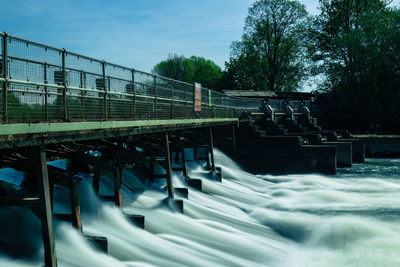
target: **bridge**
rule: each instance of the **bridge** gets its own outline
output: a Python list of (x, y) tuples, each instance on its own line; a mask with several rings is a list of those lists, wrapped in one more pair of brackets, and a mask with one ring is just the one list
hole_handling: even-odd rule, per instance
[(199, 89), (200, 107), (197, 111), (194, 110), (195, 92), (194, 84), (174, 80), (70, 52), (64, 49), (60, 49), (1, 33), (0, 75), (1, 97), (0, 108), (0, 148), (10, 148), (18, 146), (34, 145), (39, 142), (50, 143), (57, 141), (66, 141), (77, 138), (82, 139), (98, 138), (102, 136), (122, 136), (128, 134), (228, 124), (236, 123), (240, 114), (245, 110), (249, 111), (258, 110), (260, 103), (256, 100), (237, 99), (205, 88)]
[[(71, 221), (75, 227), (82, 230), (79, 211), (79, 203), (77, 191), (78, 180), (74, 174), (82, 163), (94, 167), (93, 183), (96, 191), (99, 192), (100, 171), (110, 171), (114, 172), (114, 197), (107, 197), (122, 208), (121, 191), (121, 171), (129, 165), (150, 164), (150, 173), (151, 179), (163, 177), (167, 179), (168, 195), (173, 200), (175, 192), (186, 192), (173, 187), (171, 177), (171, 158), (172, 152), (181, 154), (184, 161), (184, 147), (206, 148), (212, 152), (212, 131), (210, 127), (236, 125), (243, 111), (252, 112), (257, 111), (261, 101), (234, 98), (202, 87), (198, 84), (191, 84), (151, 74), (128, 67), (122, 66), (6, 34), (0, 33), (1, 48), (0, 53), (0, 160), (2, 167), (11, 167), (26, 172), (27, 177), (32, 176), (37, 185), (32, 187), (22, 185), (15, 190), (14, 186), (4, 182), (0, 186), (5, 193), (1, 193), (0, 205), (29, 207), (42, 220), (42, 230), (45, 253), (45, 264), (49, 266), (57, 266), (52, 219), (52, 191), (55, 184), (64, 185), (69, 188), (71, 203), (71, 215), (58, 215)], [(59, 169), (47, 164), (48, 159), (67, 158), (74, 162), (75, 168)], [(166, 168), (166, 175), (155, 174), (153, 170), (156, 163), (160, 163)], [(201, 188), (201, 181), (187, 179), (189, 185)], [(101, 158), (87, 154), (89, 150), (101, 151)], [(213, 156), (207, 162), (211, 169), (216, 172)], [(131, 148), (139, 145), (146, 153), (141, 153)], [(203, 133), (199, 137), (193, 130), (201, 127)], [(144, 220), (140, 216), (130, 215), (135, 220)], [(186, 163), (181, 169), (186, 172)], [(200, 144), (203, 137), (209, 137)], [(186, 140), (192, 135), (191, 141)]]
[[(308, 108), (300, 101), (284, 102), (274, 99), (266, 103), (256, 99), (235, 98), (203, 87), (155, 75), (6, 34), (0, 32), (0, 168), (9, 167), (25, 172), (26, 182), (17, 185), (0, 181), (0, 206), (28, 206), (41, 220), (46, 266), (57, 266), (52, 219), (55, 216), (71, 222), (73, 226), (82, 231), (78, 190), (80, 178), (76, 175), (79, 171), (92, 173), (95, 192), (101, 197), (123, 208), (121, 190), (123, 169), (140, 166), (147, 170), (149, 181), (163, 177), (166, 181), (167, 197), (178, 210), (183, 211), (183, 202), (175, 195), (187, 197), (187, 188), (174, 188), (171, 176), (173, 171), (181, 171), (186, 178), (187, 186), (202, 190), (201, 180), (190, 179), (186, 165), (185, 149), (194, 149), (194, 159), (205, 161), (210, 171), (210, 179), (221, 181), (221, 174), (214, 162), (213, 148), (216, 143), (219, 148), (233, 156), (247, 169), (257, 172), (316, 172), (335, 173), (337, 164), (349, 166), (353, 160), (363, 160), (364, 154), (363, 142), (358, 151), (359, 158), (354, 157), (360, 142), (343, 133), (323, 131), (310, 116)], [(69, 189), (71, 214), (54, 214), (52, 208), (52, 193), (55, 185), (65, 186)], [(110, 196), (100, 196), (100, 175), (103, 171), (113, 173), (114, 194)], [(47, 163), (57, 159), (68, 159), (69, 164), (63, 169)], [(144, 217), (140, 215), (126, 214), (136, 223), (144, 227)], [(104, 240), (98, 237), (87, 237), (104, 247)], [(155, 173), (157, 163), (164, 168), (165, 173)], [(172, 160), (179, 165), (173, 167)]]

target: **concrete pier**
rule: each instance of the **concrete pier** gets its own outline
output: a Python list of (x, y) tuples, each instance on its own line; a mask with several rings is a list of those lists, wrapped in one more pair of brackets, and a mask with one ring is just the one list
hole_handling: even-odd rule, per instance
[(356, 139), (346, 138), (345, 139), (341, 138), (340, 141), (346, 142), (350, 142), (352, 145), (352, 161), (355, 163), (361, 163), (365, 162), (365, 144), (364, 140), (360, 139)]
[(337, 165), (338, 168), (349, 167), (353, 166), (352, 165), (352, 143), (350, 142), (325, 142), (323, 145), (336, 147)]
[(369, 158), (373, 157), (378, 158), (400, 158), (400, 135), (352, 135), (352, 137), (358, 139), (362, 140), (365, 144), (365, 157)]
[(298, 137), (269, 136), (257, 139), (245, 140), (241, 139), (238, 143), (238, 153), (234, 157), (238, 162), (242, 166), (248, 171), (254, 173), (288, 174), (289, 173), (310, 173), (315, 172), (329, 174), (334, 174), (336, 171), (336, 150), (335, 146), (303, 145)]
[[(285, 129), (284, 136), (293, 136), (291, 137), (300, 136), (304, 141), (304, 143), (315, 146), (332, 146), (336, 147), (336, 155), (337, 167), (351, 167), (353, 160), (352, 142), (347, 140), (340, 140), (340, 135), (333, 131), (312, 131), (309, 129), (318, 129), (315, 125), (315, 121), (311, 119), (305, 120), (304, 118), (300, 117), (301, 124), (295, 120), (280, 118), (278, 123), (275, 123), (262, 118), (254, 122), (255, 126), (254, 127), (255, 131), (259, 131), (257, 127), (261, 130), (263, 134), (272, 135), (280, 129)], [(363, 154), (360, 150), (358, 154)]]
[(216, 132), (215, 136), (217, 147), (230, 155), (247, 171), (258, 174), (263, 173), (279, 174), (298, 173), (310, 173), (315, 172), (327, 174), (335, 174), (337, 166), (336, 146), (341, 147), (340, 145), (304, 145), (302, 137), (296, 136), (267, 136), (264, 131), (256, 127), (251, 123), (241, 125), (237, 131), (235, 138), (236, 148), (236, 153), (232, 153), (232, 146), (230, 140), (226, 138), (231, 130), (227, 127), (220, 127)]

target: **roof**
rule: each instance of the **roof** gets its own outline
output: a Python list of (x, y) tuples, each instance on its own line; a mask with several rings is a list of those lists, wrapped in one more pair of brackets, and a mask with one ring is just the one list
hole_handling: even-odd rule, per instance
[(309, 99), (313, 97), (314, 96), (312, 93), (308, 92), (278, 92), (277, 95), (279, 98), (283, 98), (296, 100)]
[(224, 93), (229, 96), (238, 97), (257, 98), (275, 97), (277, 96), (275, 92), (271, 91), (258, 91), (240, 90), (223, 90), (223, 94)]

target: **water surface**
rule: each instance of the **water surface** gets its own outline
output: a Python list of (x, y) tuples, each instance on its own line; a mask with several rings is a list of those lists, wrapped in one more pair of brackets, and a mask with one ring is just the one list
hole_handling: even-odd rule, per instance
[[(368, 159), (365, 164), (355, 164), (352, 168), (342, 169), (334, 176), (326, 176), (318, 174), (274, 176), (268, 175), (252, 175), (245, 172), (223, 153), (215, 151), (217, 165), (223, 168), (223, 183), (210, 180), (202, 162), (190, 162), (190, 177), (203, 180), (203, 193), (190, 188), (189, 199), (184, 202), (184, 215), (176, 211), (165, 201), (166, 194), (165, 181), (159, 180), (151, 185), (144, 183), (129, 170), (123, 172), (123, 181), (130, 188), (136, 188), (136, 193), (123, 186), (124, 213), (146, 215), (146, 229), (142, 230), (133, 224), (115, 207), (98, 199), (91, 186), (91, 176), (82, 174), (85, 179), (81, 184), (80, 193), (84, 233), (107, 237), (109, 244), (109, 253), (105, 254), (96, 249), (66, 222), (55, 221), (57, 254), (59, 266), (299, 266), (400, 266), (400, 178), (400, 160), (382, 159)], [(33, 266), (43, 263), (40, 227), (39, 221), (28, 209), (2, 207), (0, 211), (1, 224), (0, 235), (0, 266)], [(55, 212), (68, 212), (68, 194), (65, 188), (58, 187), (55, 193)], [(0, 178), (11, 177), (15, 181), (20, 181), (19, 174), (9, 169), (0, 171)], [(174, 173), (174, 186), (186, 186), (182, 175)], [(103, 174), (102, 194), (110, 192), (111, 184)]]

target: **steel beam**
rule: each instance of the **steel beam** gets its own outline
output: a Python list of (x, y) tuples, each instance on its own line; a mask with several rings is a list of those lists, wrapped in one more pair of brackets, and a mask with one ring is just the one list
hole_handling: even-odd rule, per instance
[(167, 131), (174, 131), (217, 126), (231, 125), (237, 122), (237, 119), (184, 119), (180, 120), (159, 120), (137, 121), (118, 121), (96, 122), (79, 122), (57, 123), (14, 124), (0, 124), (0, 148), (11, 148), (38, 145), (42, 143), (55, 143), (77, 141), (128, 136), (152, 133), (159, 133)]

